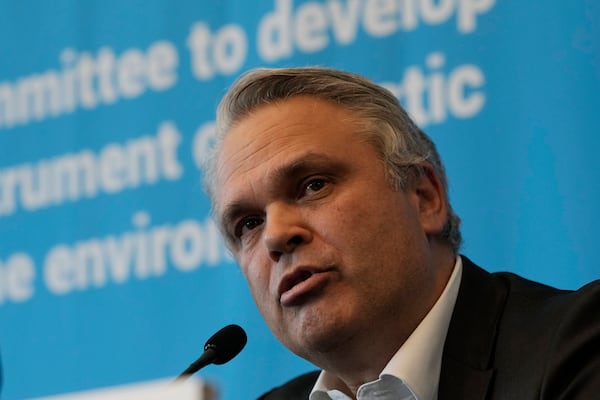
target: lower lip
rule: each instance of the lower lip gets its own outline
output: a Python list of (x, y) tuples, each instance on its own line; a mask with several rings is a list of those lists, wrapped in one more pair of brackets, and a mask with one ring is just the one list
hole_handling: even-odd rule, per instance
[(323, 289), (329, 279), (327, 272), (320, 272), (311, 275), (309, 278), (293, 286), (293, 287), (280, 295), (280, 304), (285, 307), (297, 306), (303, 304)]

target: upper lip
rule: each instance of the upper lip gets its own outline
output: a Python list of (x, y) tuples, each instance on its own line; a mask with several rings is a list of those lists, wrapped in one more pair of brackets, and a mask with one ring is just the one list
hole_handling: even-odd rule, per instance
[(307, 279), (314, 274), (327, 271), (326, 270), (313, 267), (308, 267), (299, 267), (295, 268), (291, 271), (283, 276), (278, 287), (278, 292), (279, 298), (284, 293), (292, 288), (297, 284)]

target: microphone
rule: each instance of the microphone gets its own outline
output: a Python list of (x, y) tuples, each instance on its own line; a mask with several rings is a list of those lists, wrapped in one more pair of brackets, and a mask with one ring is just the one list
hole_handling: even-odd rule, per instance
[(204, 348), (204, 353), (196, 360), (187, 367), (177, 378), (177, 380), (187, 379), (190, 376), (202, 368), (210, 364), (220, 365), (229, 361), (237, 355), (243, 349), (247, 342), (247, 337), (245, 331), (238, 325), (232, 324), (224, 327), (217, 332), (206, 341)]

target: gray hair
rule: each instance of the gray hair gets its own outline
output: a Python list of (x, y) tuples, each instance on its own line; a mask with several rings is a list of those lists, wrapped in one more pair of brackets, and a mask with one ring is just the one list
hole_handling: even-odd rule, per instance
[(295, 96), (308, 95), (337, 104), (355, 113), (364, 120), (367, 127), (363, 133), (369, 141), (379, 153), (382, 160), (387, 166), (392, 187), (398, 190), (405, 189), (410, 182), (428, 172), (422, 164), (429, 163), (440, 180), (444, 190), (448, 213), (447, 221), (440, 235), (457, 253), (462, 241), (459, 227), (460, 219), (452, 209), (448, 196), (448, 186), (445, 170), (435, 146), (431, 139), (417, 127), (392, 93), (386, 89), (358, 75), (333, 69), (317, 67), (266, 69), (261, 68), (252, 70), (244, 74), (231, 86), (218, 107), (216, 123), (216, 135), (212, 154), (208, 157), (205, 167), (205, 187), (214, 205), (215, 171), (220, 146), (227, 133), (234, 125), (260, 106), (275, 103)]

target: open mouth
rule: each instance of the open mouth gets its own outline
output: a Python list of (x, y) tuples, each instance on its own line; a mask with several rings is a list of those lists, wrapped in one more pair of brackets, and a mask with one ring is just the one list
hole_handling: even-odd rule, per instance
[(318, 271), (311, 269), (298, 269), (284, 278), (279, 287), (279, 296), (280, 303), (284, 306), (288, 306), (299, 305), (322, 289), (327, 282), (328, 278), (327, 270), (323, 271)]
[(298, 284), (310, 278), (313, 274), (312, 272), (305, 270), (301, 271), (300, 271), (289, 278), (286, 282), (285, 288), (284, 292), (289, 290)]

